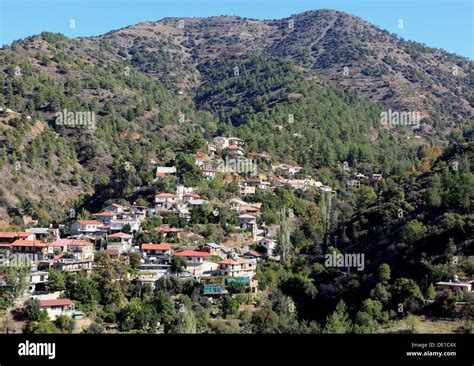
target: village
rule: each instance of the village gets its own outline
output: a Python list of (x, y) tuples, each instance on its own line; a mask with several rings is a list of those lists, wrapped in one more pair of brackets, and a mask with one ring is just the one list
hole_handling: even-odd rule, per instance
[[(72, 219), (66, 235), (62, 235), (66, 225), (39, 227), (33, 223), (22, 231), (0, 232), (0, 248), (3, 266), (30, 266), (27, 289), (15, 304), (20, 307), (29, 299), (39, 299), (41, 309), (47, 312), (50, 321), (54, 321), (59, 315), (66, 315), (75, 319), (83, 319), (87, 314), (75, 308), (73, 300), (64, 297), (61, 291), (48, 291), (44, 285), (48, 282), (50, 269), (87, 276), (96, 269), (95, 256), (100, 252), (129, 262), (128, 254), (135, 253), (141, 258), (136, 271), (128, 279), (140, 287), (159, 288), (162, 280), (172, 275), (184, 278), (191, 278), (200, 283), (202, 297), (215, 298), (228, 293), (227, 286), (235, 284), (245, 286), (250, 294), (258, 294), (259, 284), (255, 277), (260, 261), (279, 261), (281, 257), (279, 247), (279, 225), (267, 225), (260, 219), (262, 203), (251, 199), (259, 192), (271, 193), (278, 187), (286, 186), (293, 190), (315, 190), (329, 197), (336, 196), (336, 190), (309, 176), (301, 176), (302, 167), (286, 164), (266, 165), (272, 167), (267, 171), (257, 169), (260, 161), (271, 161), (270, 157), (264, 152), (245, 152), (245, 141), (235, 137), (215, 137), (213, 142), (207, 144), (208, 152), (194, 154), (195, 163), (207, 180), (213, 180), (218, 174), (225, 175), (227, 185), (234, 181), (239, 186), (238, 195), (223, 202), (209, 201), (202, 198), (198, 188), (177, 184), (173, 190), (156, 193), (153, 205), (148, 206), (133, 204), (111, 203), (88, 219)], [(205, 207), (218, 219), (224, 207), (232, 213), (237, 233), (232, 239), (220, 242), (208, 242), (204, 236), (192, 231)], [(353, 172), (347, 176), (347, 189), (358, 189), (368, 182), (376, 182), (383, 179), (382, 174), (374, 174), (370, 177), (361, 173)], [(157, 166), (154, 180), (158, 183), (177, 173), (176, 166)], [(472, 291), (472, 283), (438, 282), (438, 290), (455, 287), (468, 292)], [(145, 241), (152, 236), (156, 241)], [(350, 170), (344, 164), (344, 171)]]

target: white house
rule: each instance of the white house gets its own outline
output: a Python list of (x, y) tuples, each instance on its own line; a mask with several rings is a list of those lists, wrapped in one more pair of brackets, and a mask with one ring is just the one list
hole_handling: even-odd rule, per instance
[(215, 146), (220, 149), (224, 149), (232, 145), (238, 146), (240, 147), (245, 145), (245, 141), (239, 138), (235, 137), (230, 137), (218, 136), (213, 139)]
[(47, 228), (32, 228), (26, 229), (26, 233), (27, 232), (34, 234), (32, 240), (41, 240), (43, 241), (49, 237), (53, 237), (55, 241), (56, 240), (59, 239), (59, 229), (45, 227)]
[(299, 166), (294, 166), (286, 164), (279, 164), (276, 168), (286, 171), (291, 174), (293, 175), (299, 173), (303, 168)]
[(202, 252), (191, 250), (185, 250), (183, 251), (174, 253), (173, 256), (185, 258), (184, 259), (186, 262), (186, 267), (187, 271), (196, 275), (200, 275), (207, 270), (209, 266), (206, 266), (206, 263), (210, 263), (206, 260), (211, 258), (212, 254), (208, 252)]
[(240, 258), (236, 259), (225, 259), (219, 262), (219, 267), (218, 272), (220, 276), (233, 277), (247, 277), (252, 278), (256, 273), (256, 263), (257, 263), (255, 259), (247, 259)]
[(162, 179), (169, 175), (170, 174), (175, 174), (176, 172), (176, 168), (175, 166), (169, 167), (158, 166), (156, 169), (155, 179)]
[(125, 207), (119, 204), (112, 204), (110, 205), (109, 205), (104, 208), (104, 212), (113, 212), (117, 214), (119, 214), (123, 212)]
[(106, 211), (92, 215), (96, 218), (96, 220), (100, 221), (105, 225), (110, 225), (110, 222), (113, 220), (117, 219), (117, 213), (112, 211)]
[(121, 232), (119, 232), (107, 236), (107, 249), (116, 251), (120, 254), (128, 252), (131, 248), (133, 244), (133, 235)]
[(161, 261), (169, 261), (171, 257), (171, 245), (164, 243), (159, 244), (142, 244), (141, 248), (144, 258), (148, 261), (158, 260)]
[(256, 189), (254, 186), (244, 185), (240, 185), (240, 194), (244, 196), (251, 195), (255, 195), (256, 191)]
[(436, 283), (436, 287), (437, 291), (442, 291), (446, 289), (448, 289), (452, 291), (460, 290), (463, 292), (471, 292), (472, 290), (472, 282), (474, 281), (469, 282), (451, 281), (441, 281)]
[(254, 225), (256, 224), (256, 217), (252, 215), (248, 214), (243, 214), (238, 216), (241, 226), (245, 228), (250, 228)]
[(103, 229), (102, 231), (100, 227), (104, 224), (100, 221), (96, 220), (77, 220), (71, 224), (71, 235), (74, 235), (72, 236), (83, 234), (91, 236), (95, 236), (95, 235), (103, 233)]
[(50, 320), (55, 320), (59, 315), (63, 315), (72, 316), (72, 312), (75, 310), (74, 303), (69, 299), (56, 299), (54, 300), (40, 300), (40, 305), (41, 309), (46, 310), (47, 313)]
[(161, 193), (155, 196), (155, 200), (156, 208), (160, 208), (169, 210), (176, 206), (179, 200), (178, 196), (174, 194), (170, 193)]
[(211, 179), (215, 177), (217, 173), (217, 170), (211, 167), (203, 167), (202, 170), (203, 175), (208, 179)]
[(259, 241), (259, 245), (265, 248), (266, 249), (268, 254), (272, 256), (273, 252), (276, 248), (276, 244), (275, 240), (272, 239), (267, 237), (268, 238), (264, 238)]
[(93, 244), (89, 242), (83, 240), (73, 239), (61, 239), (49, 244), (48, 245), (50, 253), (52, 249), (60, 247), (63, 248), (62, 252), (71, 254), (75, 259), (80, 260), (93, 260), (94, 256), (93, 248)]
[(110, 223), (110, 230), (116, 232), (121, 232), (127, 224), (130, 226), (130, 230), (133, 232), (137, 232), (140, 228), (140, 224), (141, 220), (140, 219), (122, 218), (124, 219), (120, 219), (112, 220)]
[(89, 272), (93, 269), (93, 259), (67, 259), (63, 258), (58, 261), (53, 263), (53, 268), (61, 271), (70, 272), (81, 272), (79, 271)]
[(43, 271), (34, 271), (29, 274), (28, 287), (28, 291), (31, 293), (35, 291), (37, 283), (38, 284), (43, 284), (47, 282), (49, 278), (49, 272)]

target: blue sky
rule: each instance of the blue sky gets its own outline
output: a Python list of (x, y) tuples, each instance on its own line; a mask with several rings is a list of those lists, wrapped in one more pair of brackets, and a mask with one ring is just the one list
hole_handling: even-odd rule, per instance
[[(165, 17), (203, 17), (217, 15), (233, 15), (261, 19), (270, 19), (283, 18), (301, 12), (314, 9), (332, 9), (344, 11), (360, 17), (376, 25), (399, 35), (404, 38), (424, 43), (429, 46), (441, 48), (474, 60), (474, 5), (472, 0), (153, 0), (0, 0), (0, 45), (9, 44), (14, 40), (20, 39), (43, 31), (58, 32), (70, 37), (97, 35), (143, 21), (155, 21)], [(399, 19), (403, 20), (405, 26), (401, 29), (397, 28)], [(75, 28), (70, 28), (70, 19), (75, 20)]]

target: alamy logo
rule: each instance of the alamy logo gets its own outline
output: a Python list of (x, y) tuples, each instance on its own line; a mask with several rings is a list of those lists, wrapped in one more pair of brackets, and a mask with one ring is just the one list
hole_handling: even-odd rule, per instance
[(397, 126), (407, 126), (411, 125), (419, 128), (421, 117), (421, 113), (418, 111), (405, 111), (403, 112), (393, 111), (389, 108), (388, 111), (382, 111), (380, 114), (380, 122), (382, 125)]
[(19, 343), (18, 348), (18, 356), (46, 356), (50, 359), (55, 359), (55, 343), (30, 343), (28, 340), (23, 343)]
[(325, 261), (324, 265), (327, 267), (341, 267), (339, 268), (348, 267), (346, 268), (355, 267), (359, 271), (363, 271), (365, 267), (365, 255), (360, 253), (356, 253), (348, 254), (350, 253), (342, 254), (334, 251), (325, 255)]
[(80, 111), (72, 112), (65, 109), (62, 111), (60, 111), (55, 114), (56, 118), (56, 125), (61, 126), (71, 126), (69, 127), (82, 126), (92, 128), (95, 126), (95, 112), (85, 111)]
[(0, 253), (0, 266), (23, 267), (30, 267), (34, 261), (34, 257), (33, 254), (24, 253), (16, 254), (10, 254)]
[(221, 159), (217, 167), (217, 171), (226, 173), (231, 172), (242, 174), (247, 174), (250, 176), (256, 176), (258, 173), (257, 167), (257, 163), (256, 159), (235, 159), (226, 157), (225, 161)]

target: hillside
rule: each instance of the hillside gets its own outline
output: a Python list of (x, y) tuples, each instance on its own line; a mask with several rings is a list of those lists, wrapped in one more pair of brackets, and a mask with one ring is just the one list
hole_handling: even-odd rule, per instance
[[(100, 36), (71, 39), (59, 34), (41, 33), (0, 49), (0, 252), (4, 260), (0, 273), (0, 309), (7, 334), (9, 320), (16, 322), (14, 329), (27, 333), (250, 334), (377, 333), (415, 331), (473, 332), (473, 195), (473, 63), (467, 59), (400, 39), (356, 17), (324, 9), (277, 20), (255, 20), (236, 17), (172, 18), (133, 25)], [(402, 123), (392, 121), (392, 113), (417, 112), (421, 120)], [(46, 293), (46, 303), (30, 298), (23, 304), (18, 301), (25, 294)], [(72, 303), (87, 327), (75, 327)], [(14, 266), (14, 257), (32, 265)]]
[[(356, 17), (336, 11), (325, 10), (300, 14), (288, 19), (263, 21), (233, 17), (192, 18), (187, 19), (167, 18), (157, 22), (142, 23), (95, 37), (71, 39), (55, 34), (45, 33), (22, 40), (0, 50), (0, 104), (22, 115), (15, 120), (6, 114), (1, 125), (0, 152), (2, 164), (2, 202), (0, 216), (8, 221), (20, 214), (33, 214), (40, 206), (59, 215), (66, 209), (91, 198), (98, 189), (121, 186), (120, 171), (131, 166), (136, 174), (128, 179), (127, 196), (149, 176), (153, 161), (167, 163), (173, 159), (176, 151), (186, 150), (186, 139), (197, 134), (207, 139), (224, 132), (233, 133), (247, 138), (255, 150), (268, 150), (281, 160), (302, 166), (338, 185), (332, 170), (346, 160), (353, 166), (370, 165), (371, 169), (398, 174), (410, 169), (416, 161), (413, 151), (422, 143), (444, 144), (472, 122), (472, 62), (460, 57), (401, 40)], [(424, 117), (418, 141), (407, 139), (414, 135), (409, 128), (391, 130), (379, 125), (379, 114), (387, 108), (420, 111)], [(94, 128), (70, 128), (56, 124), (56, 114), (63, 110), (79, 112), (95, 112)], [(239, 77), (234, 77), (235, 67), (239, 67)]]
[[(467, 123), (472, 119), (473, 105), (472, 85), (473, 81), (473, 65), (469, 60), (438, 49), (433, 49), (417, 43), (405, 41), (358, 18), (338, 11), (322, 10), (303, 13), (281, 20), (263, 21), (234, 17), (215, 17), (203, 19), (185, 19), (169, 18), (153, 23), (144, 23), (113, 32), (95, 40), (101, 44), (109, 45), (122, 56), (139, 65), (140, 69), (158, 78), (170, 87), (192, 87), (199, 83), (201, 74), (194, 67), (207, 61), (222, 57), (238, 56), (257, 51), (267, 55), (290, 60), (304, 68), (325, 76), (344, 88), (348, 88), (397, 110), (417, 110), (430, 119), (430, 123), (441, 123), (451, 127)], [(168, 63), (167, 69), (163, 69), (165, 62), (173, 59), (180, 61)]]

